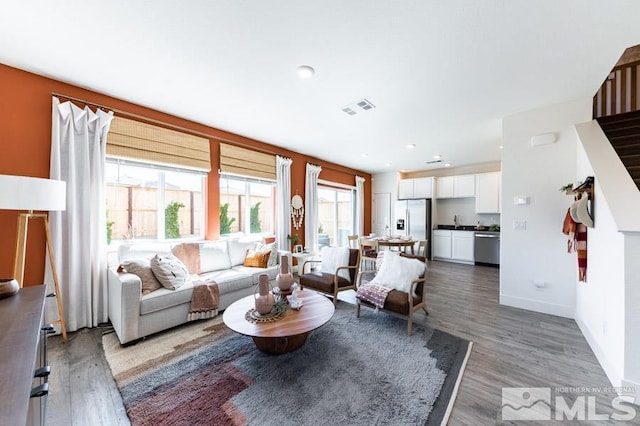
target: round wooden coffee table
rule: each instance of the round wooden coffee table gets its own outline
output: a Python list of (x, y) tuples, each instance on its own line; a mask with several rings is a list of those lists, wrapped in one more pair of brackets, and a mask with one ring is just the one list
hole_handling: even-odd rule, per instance
[(261, 323), (248, 321), (245, 317), (247, 311), (255, 307), (254, 296), (247, 296), (231, 304), (223, 313), (223, 320), (226, 326), (238, 333), (252, 337), (257, 348), (264, 352), (275, 355), (290, 352), (302, 346), (306, 341), (310, 332), (327, 323), (333, 315), (335, 310), (333, 303), (323, 296), (311, 291), (299, 291), (297, 295), (303, 299), (303, 307), (299, 310), (288, 309), (284, 318), (279, 319), (272, 322)]

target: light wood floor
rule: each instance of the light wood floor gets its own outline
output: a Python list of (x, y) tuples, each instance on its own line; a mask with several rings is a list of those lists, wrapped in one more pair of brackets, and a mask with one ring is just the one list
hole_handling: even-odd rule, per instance
[[(475, 342), (473, 352), (469, 360), (449, 424), (454, 425), (485, 425), (510, 424), (501, 421), (501, 393), (503, 387), (610, 387), (611, 385), (574, 321), (498, 305), (498, 270), (494, 268), (463, 265), (433, 261), (429, 266), (427, 300), (430, 316), (419, 313), (416, 320)], [(71, 333), (68, 344), (63, 344), (59, 337), (50, 338), (49, 355), (53, 370), (47, 415), (47, 425), (128, 425), (128, 420), (101, 348), (102, 328)], [(611, 393), (582, 393), (597, 398), (597, 414), (613, 412), (609, 401), (616, 395)], [(637, 418), (624, 424), (640, 424), (640, 407)], [(552, 422), (543, 424), (581, 424), (578, 422)], [(353, 300), (353, 293), (342, 296), (346, 301)], [(566, 395), (568, 402), (581, 394)]]

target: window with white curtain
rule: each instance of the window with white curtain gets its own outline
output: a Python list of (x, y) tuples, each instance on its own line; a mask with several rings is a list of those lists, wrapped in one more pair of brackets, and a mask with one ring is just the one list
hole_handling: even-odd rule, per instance
[(221, 174), (220, 179), (220, 235), (237, 234), (275, 234), (275, 203), (276, 185), (275, 181), (232, 175)]
[(204, 238), (205, 225), (205, 172), (157, 165), (148, 163), (129, 161), (107, 158), (105, 173), (105, 194), (107, 209), (107, 233), (108, 241), (149, 239), (158, 240)]
[(354, 234), (355, 218), (355, 189), (341, 188), (319, 185), (318, 188), (318, 244), (319, 248), (327, 245), (345, 247), (349, 246), (347, 236)]

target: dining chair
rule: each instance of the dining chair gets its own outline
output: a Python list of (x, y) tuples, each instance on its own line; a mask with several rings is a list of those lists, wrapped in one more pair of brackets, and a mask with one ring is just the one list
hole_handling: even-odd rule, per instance
[(424, 240), (422, 240), (418, 241), (416, 256), (421, 256), (427, 258), (428, 248), (427, 250), (428, 244), (428, 239)]
[(360, 248), (359, 247), (359, 236), (357, 235), (350, 235), (346, 238), (348, 238), (348, 244), (349, 248), (356, 249)]
[(368, 264), (375, 266), (377, 259), (378, 247), (378, 240), (374, 239), (368, 239), (367, 237), (363, 237), (359, 239), (359, 245), (361, 256), (361, 260), (363, 268), (366, 269)]

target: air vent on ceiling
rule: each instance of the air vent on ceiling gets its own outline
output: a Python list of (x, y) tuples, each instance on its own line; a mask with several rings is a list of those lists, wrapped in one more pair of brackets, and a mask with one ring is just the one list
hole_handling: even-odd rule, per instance
[(357, 113), (374, 109), (376, 107), (371, 102), (363, 98), (363, 99), (355, 102), (342, 108), (341, 107), (342, 111), (351, 116), (356, 115)]
[(440, 163), (443, 161), (440, 159), (438, 160), (434, 160), (425, 162), (425, 164), (429, 164), (427, 165)]

